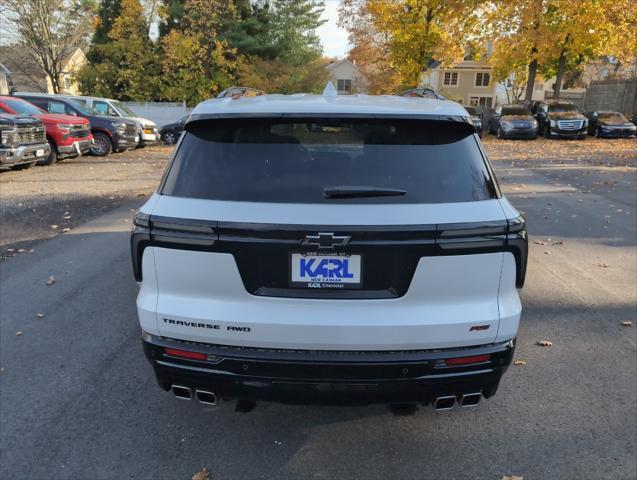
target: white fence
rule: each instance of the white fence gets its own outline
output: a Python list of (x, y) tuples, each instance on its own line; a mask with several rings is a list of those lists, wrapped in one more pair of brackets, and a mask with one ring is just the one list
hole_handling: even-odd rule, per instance
[(175, 122), (191, 111), (192, 109), (186, 107), (185, 102), (123, 102), (139, 116), (153, 121), (159, 126)]

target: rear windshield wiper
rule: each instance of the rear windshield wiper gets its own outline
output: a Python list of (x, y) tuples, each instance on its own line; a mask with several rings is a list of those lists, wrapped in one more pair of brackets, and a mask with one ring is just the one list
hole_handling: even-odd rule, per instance
[(363, 186), (328, 186), (323, 189), (323, 194), (325, 198), (345, 198), (368, 197), (393, 196), (401, 196), (407, 194), (406, 190), (390, 188)]

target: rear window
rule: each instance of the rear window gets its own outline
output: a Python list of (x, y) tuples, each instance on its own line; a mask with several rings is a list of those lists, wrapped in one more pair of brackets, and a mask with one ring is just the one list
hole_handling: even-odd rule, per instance
[[(439, 203), (479, 201), (497, 197), (496, 188), (474, 136), (471, 125), (455, 122), (420, 120), (324, 119), (305, 119), (211, 120), (190, 123), (164, 180), (162, 194), (180, 197), (235, 201), (290, 203)], [(355, 192), (355, 195), (330, 195), (334, 192)]]

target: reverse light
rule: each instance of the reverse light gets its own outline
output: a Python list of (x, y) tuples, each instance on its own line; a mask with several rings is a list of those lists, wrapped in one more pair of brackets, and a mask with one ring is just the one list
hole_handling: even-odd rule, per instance
[(164, 353), (167, 355), (174, 356), (194, 360), (207, 361), (207, 355), (203, 353), (199, 352), (195, 352), (176, 349), (164, 347)]

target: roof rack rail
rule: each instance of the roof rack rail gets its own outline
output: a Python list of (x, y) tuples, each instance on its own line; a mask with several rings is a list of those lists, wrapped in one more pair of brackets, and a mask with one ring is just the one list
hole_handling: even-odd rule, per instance
[(431, 98), (441, 100), (445, 100), (445, 98), (441, 95), (436, 92), (430, 88), (425, 87), (421, 88), (415, 88), (404, 91), (398, 94), (398, 96), (406, 97), (427, 98)]
[(217, 98), (229, 98), (254, 97), (264, 95), (267, 93), (261, 90), (249, 87), (234, 86), (226, 89), (217, 95)]

